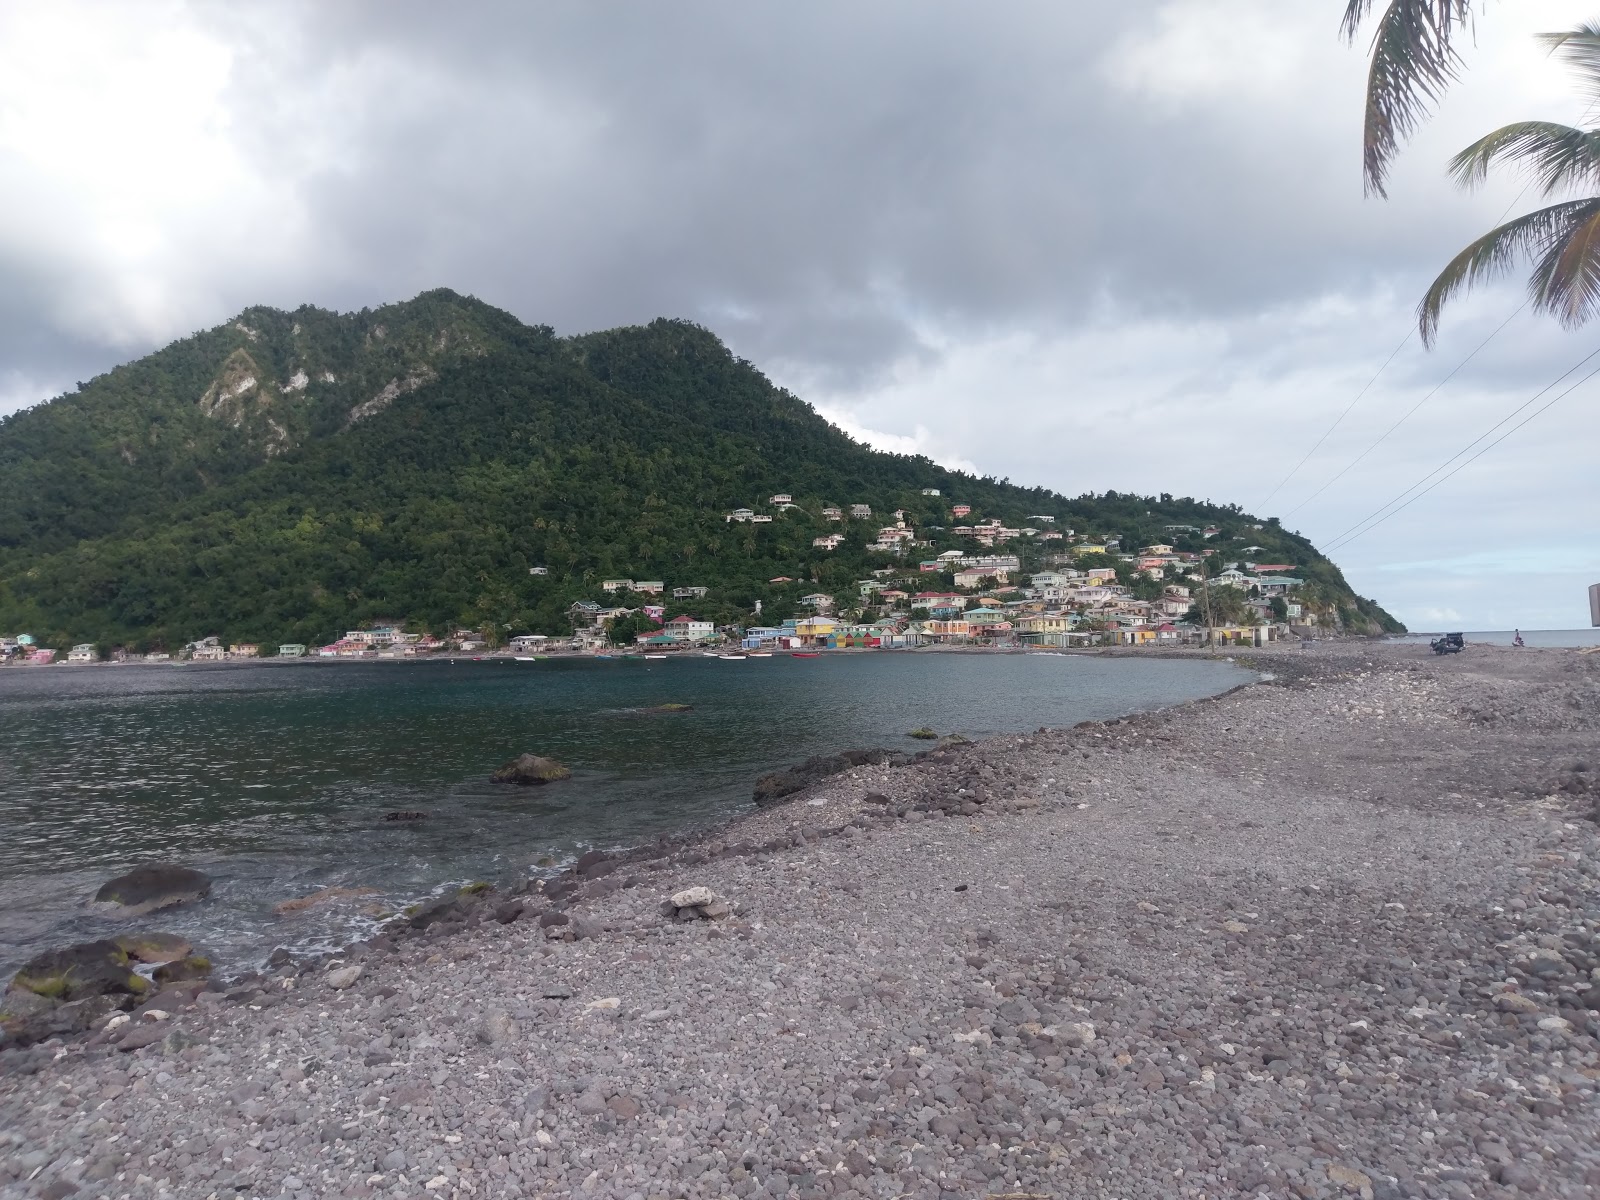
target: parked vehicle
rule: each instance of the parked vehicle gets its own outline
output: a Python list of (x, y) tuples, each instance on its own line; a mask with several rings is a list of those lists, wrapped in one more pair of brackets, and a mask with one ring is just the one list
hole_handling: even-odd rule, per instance
[(1463, 649), (1465, 644), (1463, 634), (1459, 632), (1446, 634), (1430, 643), (1432, 650), (1438, 655), (1458, 653)]

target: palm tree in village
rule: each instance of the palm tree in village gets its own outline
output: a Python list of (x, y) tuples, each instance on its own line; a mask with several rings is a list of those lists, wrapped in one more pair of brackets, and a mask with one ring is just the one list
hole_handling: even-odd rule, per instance
[[(1480, 184), (1497, 162), (1524, 170), (1549, 204), (1499, 225), (1464, 248), (1441, 272), (1418, 306), (1419, 330), (1426, 344), (1433, 343), (1444, 306), (1453, 296), (1479, 282), (1502, 275), (1519, 259), (1533, 262), (1528, 291), (1533, 306), (1573, 328), (1600, 314), (1600, 128), (1582, 129), (1551, 122), (1524, 121), (1499, 128), (1456, 155), (1449, 168), (1457, 183), (1469, 188)], [(1378, 17), (1372, 45), (1364, 125), (1364, 178), (1368, 193), (1384, 195), (1388, 168), (1400, 146), (1459, 73), (1462, 61), (1454, 45), (1474, 17), (1474, 0), (1392, 0)], [(1541, 40), (1579, 72), (1588, 100), (1600, 103), (1600, 23), (1591, 22), (1566, 32), (1543, 35)], [(1353, 40), (1371, 13), (1376, 0), (1349, 0), (1342, 29)]]

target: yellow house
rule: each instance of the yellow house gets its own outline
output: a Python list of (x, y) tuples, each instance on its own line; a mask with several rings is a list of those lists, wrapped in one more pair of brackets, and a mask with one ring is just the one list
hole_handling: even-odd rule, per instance
[(925, 636), (938, 639), (946, 639), (970, 636), (971, 624), (965, 619), (953, 619), (951, 620), (931, 620), (923, 623), (922, 631)]
[(1060, 614), (1038, 614), (1019, 617), (1014, 624), (1018, 632), (1026, 634), (1063, 633), (1071, 631), (1073, 624), (1068, 616)]
[(1085, 543), (1074, 547), (1074, 552), (1082, 554), (1102, 554), (1106, 553), (1106, 546), (1102, 544)]
[(818, 615), (802, 619), (796, 624), (796, 631), (803, 642), (810, 644), (833, 635), (839, 627), (839, 623), (832, 618)]

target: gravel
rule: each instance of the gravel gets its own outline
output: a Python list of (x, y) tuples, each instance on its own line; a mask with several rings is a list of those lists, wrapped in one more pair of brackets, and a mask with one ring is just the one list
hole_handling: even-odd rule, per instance
[[(1136, 718), (938, 749), (911, 766), (868, 765), (831, 777), (706, 839), (589, 863), (546, 890), (463, 900), (460, 910), (316, 963), (289, 964), (220, 992), (176, 994), (166, 1020), (139, 1012), (90, 1036), (0, 1053), (0, 1197), (64, 1196), (813, 1197), (1580, 1197), (1600, 1190), (1600, 897), (1590, 764), (1600, 764), (1600, 656), (1475, 646), (1449, 660), (1406, 645), (1336, 644), (1239, 656), (1276, 678), (1218, 699)], [(703, 886), (732, 910), (717, 919), (663, 910), (663, 900)]]

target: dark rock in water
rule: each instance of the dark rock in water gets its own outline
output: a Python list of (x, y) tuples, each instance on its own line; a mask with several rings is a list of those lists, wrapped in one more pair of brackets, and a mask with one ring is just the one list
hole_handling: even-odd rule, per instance
[(112, 939), (131, 959), (144, 964), (160, 964), (174, 962), (190, 955), (193, 948), (190, 942), (178, 935), (156, 932), (119, 935)]
[(65, 1003), (103, 995), (139, 996), (151, 990), (151, 984), (132, 970), (129, 954), (113, 941), (99, 940), (47, 952), (27, 961), (9, 984), (8, 992), (27, 991), (50, 1000)]
[(937, 740), (939, 736), (933, 729), (926, 727), (921, 727), (909, 731), (908, 736), (914, 739), (925, 740)]
[(213, 881), (203, 873), (189, 868), (172, 865), (148, 865), (139, 867), (104, 884), (95, 895), (94, 904), (115, 915), (135, 916), (162, 908), (197, 900), (209, 894)]
[(910, 761), (906, 755), (880, 748), (847, 750), (835, 755), (813, 757), (798, 765), (766, 775), (757, 780), (754, 790), (754, 798), (757, 804), (770, 804), (803, 790), (829, 776), (863, 765), (883, 765), (900, 766)]
[(655, 714), (678, 713), (692, 711), (694, 705), (683, 703), (667, 703), (644, 708), (640, 711), (649, 714)]
[(203, 980), (209, 977), (212, 967), (210, 960), (202, 955), (190, 955), (179, 959), (164, 963), (152, 973), (157, 983), (164, 985), (186, 981)]
[(387, 822), (412, 822), (424, 820), (428, 817), (428, 813), (424, 811), (412, 811), (396, 811), (385, 814), (382, 819)]
[(495, 771), (491, 777), (492, 782), (525, 785), (540, 785), (569, 778), (572, 773), (569, 768), (555, 760), (531, 754), (523, 754)]
[(457, 919), (464, 915), (464, 907), (460, 895), (446, 895), (422, 903), (407, 910), (412, 928), (420, 930), (440, 922)]

